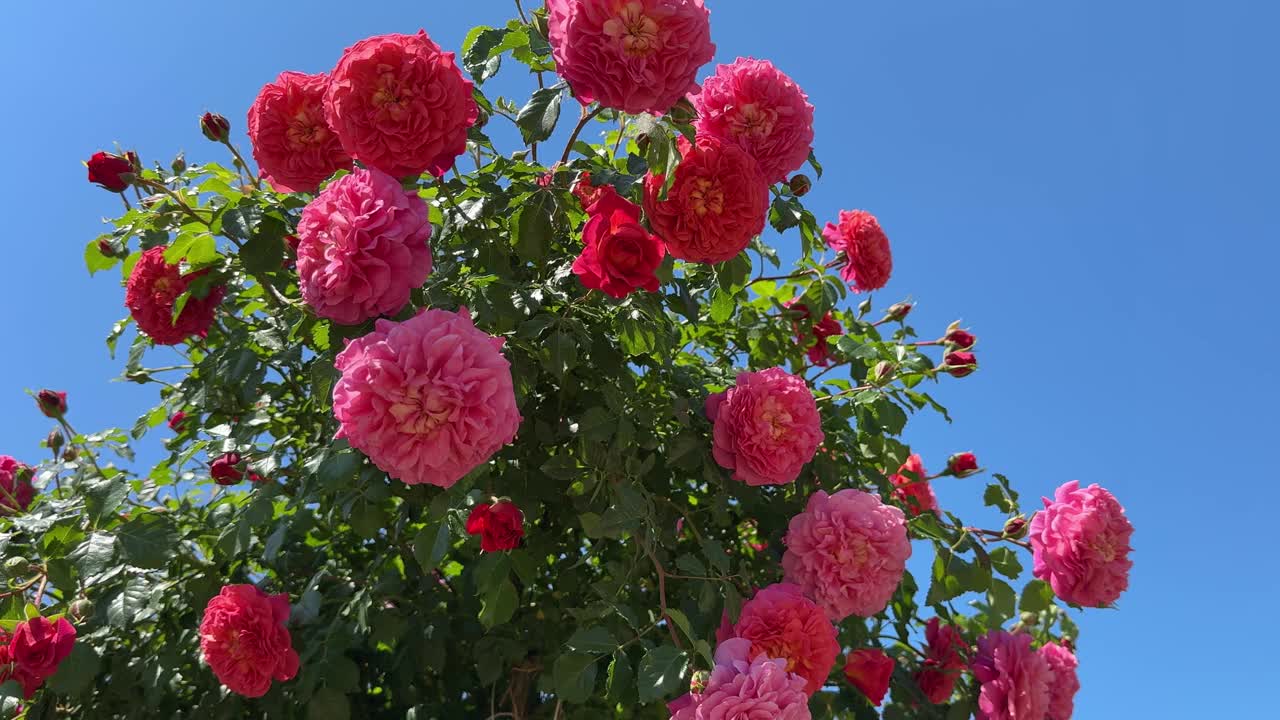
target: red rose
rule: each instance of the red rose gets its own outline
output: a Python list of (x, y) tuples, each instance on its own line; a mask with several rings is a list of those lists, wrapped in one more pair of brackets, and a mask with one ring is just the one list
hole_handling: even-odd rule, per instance
[(201, 118), (200, 123), (202, 132), (209, 141), (224, 143), (228, 141), (230, 132), (230, 123), (225, 117), (215, 113), (206, 112)]
[(61, 418), (66, 412), (68, 408), (66, 398), (68, 393), (60, 391), (54, 391), (47, 389), (43, 389), (38, 392), (36, 397), (38, 406), (40, 410), (45, 416), (56, 419)]
[(247, 114), (247, 128), (254, 158), (259, 166), (261, 176), (279, 192), (314, 192), (321, 183), (339, 170), (352, 168), (352, 161), (324, 117), (324, 95), (329, 83), (328, 75), (285, 71), (261, 89)]
[(64, 618), (60, 618), (54, 623), (43, 617), (37, 616), (27, 621), (19, 623), (15, 629), (10, 646), (10, 652), (13, 660), (23, 672), (39, 678), (47, 678), (55, 672), (58, 666), (70, 653), (76, 637), (76, 629)]
[(494, 552), (518, 548), (524, 535), (523, 522), (523, 512), (514, 504), (507, 501), (499, 501), (493, 504), (478, 504), (472, 511), (466, 522), (466, 530), (468, 534), (481, 536), (481, 547), (484, 552)]
[(825, 338), (843, 335), (843, 327), (829, 312), (817, 324), (812, 324), (809, 308), (803, 303), (799, 302), (797, 297), (784, 304), (788, 308), (803, 314), (792, 324), (797, 344), (808, 348), (807, 355), (813, 365), (827, 365), (831, 359), (830, 349)]
[(957, 477), (965, 477), (978, 472), (979, 468), (978, 462), (974, 453), (970, 452), (963, 452), (952, 455), (948, 460), (947, 467), (947, 471), (951, 474)]
[(964, 350), (972, 347), (976, 342), (976, 337), (965, 330), (957, 329), (949, 332), (944, 338), (947, 343), (954, 346), (958, 349)]
[(604, 186), (597, 187), (593, 186), (590, 172), (583, 172), (579, 177), (572, 187), (572, 192), (579, 200), (584, 210), (590, 214), (593, 210), (593, 206), (603, 193)]
[(128, 188), (131, 182), (131, 177), (135, 170), (133, 165), (128, 158), (100, 151), (94, 154), (87, 163), (88, 171), (88, 180), (110, 191), (119, 193)]
[(873, 705), (880, 706), (889, 688), (891, 676), (896, 662), (879, 649), (861, 649), (849, 654), (844, 670), (844, 675), (849, 682), (866, 696)]
[(615, 298), (623, 298), (639, 287), (653, 293), (659, 289), (659, 281), (655, 273), (666, 255), (663, 243), (640, 224), (640, 208), (619, 195), (612, 186), (606, 185), (599, 188), (583, 230), (584, 249), (571, 268), (586, 288), (600, 290)]
[(855, 293), (877, 290), (885, 286), (891, 276), (893, 265), (891, 248), (888, 238), (874, 215), (862, 210), (840, 211), (838, 224), (828, 222), (823, 231), (823, 235), (831, 249), (843, 254), (844, 264), (840, 269), (840, 274)]
[(179, 411), (170, 418), (168, 422), (168, 427), (175, 432), (181, 432), (183, 427), (183, 423), (186, 417), (185, 412)]
[(926, 640), (925, 659), (921, 664), (921, 668), (915, 675), (916, 682), (927, 699), (934, 704), (944, 703), (950, 698), (966, 664), (962, 652), (968, 648), (962, 635), (955, 627), (941, 624), (938, 617), (931, 618), (926, 625), (925, 636)]
[(224, 585), (219, 594), (208, 602), (199, 630), (200, 644), (203, 657), (219, 681), (231, 691), (246, 697), (261, 697), (269, 690), (272, 680), (285, 681), (294, 678), (299, 668), (299, 659), (286, 626), (290, 615), (290, 606), (287, 594), (267, 595), (252, 585)]
[(948, 373), (957, 378), (966, 376), (970, 374), (976, 369), (977, 363), (976, 356), (970, 352), (958, 351), (948, 353), (945, 357), (943, 371)]
[(217, 307), (224, 295), (225, 289), (221, 285), (211, 288), (202, 299), (191, 295), (177, 318), (173, 318), (174, 305), (193, 280), (204, 274), (206, 270), (183, 275), (179, 266), (167, 263), (164, 258), (165, 246), (156, 246), (142, 253), (127, 282), (125, 303), (140, 330), (159, 345), (177, 345), (193, 335), (204, 338), (212, 324)]
[(30, 699), (38, 688), (43, 684), (44, 678), (33, 674), (16, 664), (13, 658), (11, 648), (11, 636), (0, 629), (0, 684), (12, 679), (16, 681), (22, 686), (24, 697)]
[(229, 486), (239, 483), (244, 478), (244, 473), (238, 467), (242, 461), (240, 454), (234, 452), (225, 454), (213, 461), (210, 465), (210, 475), (218, 485)]

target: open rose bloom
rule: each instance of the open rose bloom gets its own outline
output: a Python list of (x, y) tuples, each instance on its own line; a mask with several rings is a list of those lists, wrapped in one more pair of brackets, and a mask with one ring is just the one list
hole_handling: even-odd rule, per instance
[(779, 368), (772, 368), (764, 371), (740, 373), (735, 386), (723, 392), (709, 395), (705, 405), (708, 418), (714, 423), (712, 451), (716, 462), (733, 473), (733, 478), (752, 486), (791, 483), (797, 478), (804, 465), (810, 461), (824, 438), (815, 400), (808, 386), (802, 379)]
[(126, 305), (139, 329), (159, 345), (177, 345), (192, 337), (205, 338), (213, 321), (216, 310), (224, 295), (223, 286), (211, 287), (203, 297), (190, 296), (177, 318), (173, 318), (173, 311), (178, 298), (187, 291), (192, 281), (206, 271), (183, 274), (178, 264), (169, 264), (164, 257), (165, 247), (157, 246), (144, 251), (134, 267), (127, 282)]
[(199, 630), (200, 646), (203, 657), (219, 680), (231, 691), (246, 697), (260, 697), (268, 691), (273, 680), (284, 681), (292, 679), (299, 669), (299, 659), (286, 626), (290, 612), (288, 596), (284, 594), (268, 595), (252, 585), (224, 585), (219, 594), (209, 601)]
[(247, 122), (254, 158), (258, 163), (262, 177), (278, 192), (314, 192), (322, 182), (341, 169), (351, 169), (351, 159), (324, 117), (323, 101), (329, 82), (327, 74), (308, 74), (286, 71), (262, 88), (248, 112)]
[(605, 185), (582, 192), (589, 217), (582, 230), (584, 248), (571, 267), (586, 288), (600, 290), (613, 298), (622, 298), (639, 288), (654, 293), (660, 285), (656, 272), (665, 257), (665, 249), (661, 240), (648, 232), (640, 222), (640, 208), (618, 194), (612, 186)]
[(1033, 551), (1035, 576), (1048, 582), (1058, 597), (1068, 602), (1087, 607), (1099, 607), (1113, 604), (1128, 587), (1128, 574), (1133, 562), (1128, 558), (1133, 527), (1125, 516), (1123, 508), (1112, 494), (1096, 484), (1082, 489), (1077, 481), (1070, 481), (1057, 489), (1054, 499), (1043, 498), (1045, 509), (1035, 514), (1031, 521), (1029, 538)]
[(684, 696), (668, 706), (672, 720), (807, 720), (811, 718), (804, 678), (787, 670), (788, 661), (759, 652), (747, 639), (735, 638), (719, 643), (715, 655), (715, 667), (704, 690)]
[(825, 683), (840, 653), (835, 628), (820, 607), (806, 597), (800, 587), (789, 583), (777, 583), (761, 589), (743, 607), (737, 623), (729, 626), (726, 618), (717, 632), (717, 641), (721, 644), (732, 638), (742, 638), (751, 641), (751, 656), (765, 655), (770, 658), (785, 660), (785, 669), (804, 678), (804, 691), (809, 694), (817, 692)]
[(1052, 677), (1048, 663), (1031, 647), (1032, 637), (1025, 633), (1010, 633), (996, 629), (979, 639), (977, 653), (972, 666), (974, 675), (981, 685), (976, 720), (1044, 720), (1049, 707), (1049, 688)]

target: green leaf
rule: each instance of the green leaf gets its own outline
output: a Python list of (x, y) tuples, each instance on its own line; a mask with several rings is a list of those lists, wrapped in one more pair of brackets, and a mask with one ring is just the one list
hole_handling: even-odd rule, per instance
[(582, 653), (611, 653), (617, 648), (618, 643), (610, 632), (602, 626), (591, 626), (593, 627), (580, 628), (571, 636), (567, 642), (568, 647)]
[(55, 673), (48, 681), (48, 688), (59, 696), (68, 697), (76, 697), (92, 685), (101, 665), (101, 658), (97, 650), (87, 642), (79, 641), (74, 644), (69, 655), (59, 664)]
[(578, 434), (591, 442), (606, 442), (612, 437), (617, 426), (617, 419), (608, 410), (599, 406), (595, 406), (588, 409), (583, 415), (578, 424)]
[(1054, 594), (1050, 586), (1041, 579), (1033, 579), (1024, 587), (1019, 604), (1019, 610), (1023, 612), (1039, 613), (1049, 608), (1053, 603)]
[(121, 478), (100, 478), (85, 482), (82, 486), (87, 502), (88, 512), (91, 520), (96, 524), (100, 523), (106, 516), (113, 514), (117, 511), (127, 496), (130, 489), (127, 483)]
[(517, 254), (524, 262), (541, 263), (546, 257), (553, 232), (552, 215), (555, 205), (554, 198), (550, 192), (540, 191), (532, 194), (516, 211), (511, 227), (512, 236)]
[(1009, 513), (1013, 512), (1016, 506), (1010, 499), (1000, 484), (987, 484), (984, 494), (984, 505), (999, 508), (1002, 512)]
[(133, 565), (144, 568), (163, 568), (172, 556), (177, 539), (177, 535), (169, 520), (163, 516), (155, 513), (138, 512), (116, 530), (116, 534), (123, 556)]
[(252, 274), (258, 275), (272, 272), (281, 269), (285, 256), (285, 247), (282, 234), (259, 232), (249, 238), (239, 253), (240, 259), (246, 271)]
[(92, 578), (104, 572), (112, 566), (115, 554), (116, 544), (114, 535), (103, 532), (95, 532), (83, 541), (68, 557), (78, 570), (80, 575), (87, 583)]
[(650, 703), (671, 695), (681, 687), (688, 664), (685, 652), (672, 646), (663, 645), (650, 650), (641, 660), (637, 675), (637, 689), (641, 703)]
[(317, 472), (317, 477), (322, 487), (333, 489), (344, 488), (353, 484), (362, 462), (362, 456), (353, 451), (330, 454), (321, 464)]
[(133, 577), (110, 600), (107, 606), (107, 620), (112, 627), (127, 629), (131, 627), (139, 613), (145, 607), (149, 591), (147, 581), (140, 577)]
[(113, 267), (119, 262), (119, 258), (113, 256), (109, 257), (102, 254), (98, 244), (98, 240), (93, 240), (86, 245), (84, 256), (85, 264), (91, 276), (99, 271), (107, 270)]
[(1011, 579), (1017, 579), (1023, 570), (1022, 566), (1016, 554), (1009, 547), (999, 547), (991, 551), (990, 556), (993, 568), (1001, 574)]
[(614, 652), (608, 668), (606, 691), (610, 700), (619, 701), (630, 688), (634, 681), (634, 673), (631, 662), (624, 651)]
[(518, 601), (518, 593), (509, 578), (505, 578), (482, 599), (482, 609), (478, 616), (481, 622), (487, 629), (506, 623), (514, 614)]
[(451, 537), (449, 525), (447, 520), (427, 525), (418, 533), (413, 542), (413, 553), (424, 572), (430, 572), (437, 567), (449, 550)]
[(518, 113), (516, 123), (526, 144), (544, 141), (552, 135), (559, 117), (564, 84), (560, 84), (535, 91), (530, 100)]
[(987, 595), (987, 600), (992, 616), (989, 623), (989, 627), (994, 628), (1001, 626), (1005, 620), (1012, 618), (1016, 612), (1015, 607), (1017, 595), (1013, 588), (1003, 581), (999, 580), (993, 580)]
[(495, 28), (483, 26), (473, 28), (464, 40), (462, 65), (477, 83), (481, 83), (496, 74), (500, 66), (500, 52), (499, 47), (510, 31), (505, 28)]
[(557, 696), (566, 702), (573, 703), (584, 703), (591, 697), (594, 688), (597, 671), (595, 656), (581, 653), (564, 653), (559, 656), (553, 666), (553, 677)]

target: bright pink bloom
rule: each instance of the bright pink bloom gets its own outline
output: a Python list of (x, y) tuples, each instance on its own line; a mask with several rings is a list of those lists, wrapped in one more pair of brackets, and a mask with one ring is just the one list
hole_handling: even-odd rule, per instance
[(715, 74), (704, 81), (701, 93), (694, 97), (694, 104), (699, 116), (695, 124), (699, 135), (712, 135), (741, 145), (759, 164), (761, 173), (768, 183), (783, 182), (788, 174), (800, 168), (808, 158), (814, 137), (813, 124), (814, 109), (803, 90), (789, 77), (767, 60), (739, 57), (731, 64), (717, 66)]
[(286, 626), (289, 618), (290, 606), (287, 594), (266, 595), (252, 584), (224, 585), (219, 594), (208, 602), (200, 628), (200, 646), (204, 658), (221, 683), (233, 692), (248, 697), (261, 697), (269, 690), (272, 680), (285, 681), (292, 679), (299, 669), (299, 659)]
[(464, 528), (468, 534), (481, 536), (481, 547), (484, 552), (495, 552), (514, 549), (519, 546), (525, 533), (523, 525), (524, 515), (517, 505), (508, 501), (500, 501), (494, 504), (485, 503), (477, 504), (469, 515)]
[(706, 415), (713, 423), (713, 455), (717, 463), (733, 472), (733, 478), (753, 486), (791, 483), (797, 478), (804, 465), (810, 461), (824, 438), (815, 400), (804, 380), (778, 367), (758, 372), (746, 372), (738, 374), (736, 385), (723, 392), (711, 394), (705, 402)]
[(26, 675), (43, 679), (53, 675), (62, 661), (70, 654), (76, 638), (76, 629), (64, 618), (59, 618), (55, 623), (40, 615), (17, 624), (9, 646), (11, 657), (21, 671), (18, 675)]
[(129, 158), (100, 151), (92, 155), (87, 164), (88, 180), (112, 192), (120, 193), (127, 189), (131, 182), (130, 178), (135, 171), (133, 164)]
[(24, 698), (30, 699), (43, 684), (45, 677), (32, 674), (20, 665), (16, 663), (13, 657), (11, 644), (12, 636), (0, 628), (0, 685), (11, 679), (16, 681), (22, 686)]
[(639, 288), (652, 292), (657, 291), (660, 283), (655, 273), (665, 257), (665, 249), (661, 240), (648, 232), (640, 222), (640, 208), (619, 195), (612, 186), (606, 185), (595, 190), (583, 231), (584, 249), (571, 268), (586, 288), (600, 290), (615, 298), (622, 298)]
[[(938, 505), (936, 497), (927, 478), (928, 476), (920, 456), (913, 453), (899, 469), (898, 473), (890, 476), (889, 480), (895, 487), (892, 493), (892, 498), (903, 505), (912, 518), (924, 512), (938, 512)], [(903, 474), (906, 472), (912, 473), (912, 475)]]
[(843, 335), (843, 327), (829, 311), (817, 324), (812, 322), (810, 311), (806, 304), (799, 302), (799, 298), (793, 298), (784, 305), (788, 308), (803, 314), (792, 323), (797, 344), (807, 348), (807, 356), (813, 365), (828, 365), (831, 360), (831, 353), (826, 338)]
[(838, 622), (851, 615), (870, 617), (884, 609), (900, 583), (911, 551), (904, 514), (896, 507), (884, 505), (878, 496), (858, 490), (844, 489), (832, 495), (820, 490), (810, 496), (805, 510), (791, 519), (784, 539), (787, 549), (782, 558), (785, 580), (800, 587), (822, 607), (831, 620)]
[(347, 438), (352, 446), (366, 454), (379, 468), (408, 484), (431, 484), (448, 488), (513, 440), (521, 421), (512, 384), (510, 365), (500, 352), (505, 341), (476, 329), (465, 307), (454, 313), (442, 310), (426, 310), (403, 322), (378, 320), (372, 332), (347, 344), (334, 363), (342, 374), (333, 391), (334, 412), (340, 424), (338, 438)]
[(811, 718), (804, 678), (787, 670), (787, 660), (779, 658), (772, 658), (758, 652), (749, 640), (738, 638), (722, 641), (716, 649), (714, 670), (704, 692), (691, 693), (668, 705), (672, 720), (807, 720)]
[(1128, 575), (1133, 563), (1128, 558), (1133, 527), (1124, 514), (1124, 509), (1112, 494), (1096, 484), (1082, 489), (1077, 481), (1070, 481), (1057, 489), (1054, 500), (1043, 498), (1045, 510), (1035, 514), (1031, 520), (1029, 540), (1032, 546), (1035, 576), (1049, 583), (1057, 596), (1067, 602), (1082, 606), (1099, 607), (1113, 604), (1128, 587)]
[(844, 674), (847, 680), (866, 696), (873, 705), (880, 706), (890, 686), (890, 681), (896, 662), (877, 647), (870, 649), (860, 649), (849, 654), (844, 670)]
[(192, 281), (204, 274), (207, 270), (182, 275), (179, 265), (167, 263), (164, 258), (165, 246), (157, 246), (143, 252), (133, 269), (127, 282), (125, 303), (140, 330), (159, 345), (177, 345), (192, 336), (204, 338), (213, 322), (215, 312), (224, 295), (225, 288), (221, 285), (210, 288), (204, 298), (190, 296), (177, 319), (173, 319), (173, 309), (178, 298), (186, 291)]
[(1031, 647), (1032, 637), (1025, 633), (1012, 634), (1001, 630), (994, 630), (978, 640), (978, 650), (972, 666), (974, 675), (981, 685), (975, 720), (1044, 720), (1049, 706), (1049, 689), (1051, 673), (1048, 663)]
[(247, 125), (254, 158), (259, 166), (261, 176), (276, 190), (282, 192), (314, 192), (322, 182), (339, 170), (352, 168), (352, 160), (324, 117), (324, 97), (329, 81), (328, 74), (307, 74), (287, 70), (262, 88), (248, 111)]
[(712, 59), (716, 49), (710, 38), (709, 14), (702, 0), (547, 0), (549, 35), (558, 74), (567, 80), (574, 94), (584, 105), (597, 101), (603, 106), (632, 114), (666, 112), (686, 94), (698, 92), (697, 70)]
[(409, 304), (411, 291), (422, 285), (432, 270), (429, 212), (427, 205), (415, 192), (405, 191), (396, 179), (378, 170), (356, 170), (332, 183), (304, 208), (298, 227), (297, 266), (302, 297), (320, 316), (345, 325), (358, 324), (379, 315), (394, 314)]
[(967, 646), (960, 631), (951, 625), (942, 625), (938, 617), (933, 617), (927, 622), (925, 633), (926, 642), (925, 653), (926, 657), (915, 677), (917, 684), (922, 692), (931, 703), (940, 704), (949, 700), (966, 664), (965, 657)]
[(880, 289), (886, 285), (891, 275), (893, 266), (891, 249), (888, 239), (874, 215), (862, 210), (840, 212), (838, 224), (827, 223), (822, 235), (833, 250), (844, 253), (845, 263), (840, 269), (841, 275), (855, 293)]
[(454, 53), (444, 51), (421, 30), (416, 35), (390, 34), (367, 38), (346, 49), (333, 71), (325, 98), (325, 118), (338, 135), (346, 152), (366, 165), (398, 178), (416, 176), (426, 171), (438, 177), (452, 166), (455, 158), (465, 150), (468, 130), (479, 116), (471, 82), (465, 79), (454, 61)]
[(28, 508), (35, 496), (35, 490), (30, 480), (30, 469), (9, 455), (0, 455), (0, 515), (10, 514), (15, 510), (22, 511)]
[(717, 642), (722, 644), (730, 638), (742, 638), (752, 641), (750, 656), (762, 655), (787, 661), (784, 668), (805, 678), (805, 692), (811, 695), (823, 686), (840, 652), (835, 628), (818, 606), (804, 596), (800, 587), (790, 583), (777, 583), (761, 589), (743, 607), (737, 623), (733, 627), (724, 622), (717, 632)]
[(1075, 655), (1067, 648), (1051, 641), (1040, 648), (1039, 653), (1047, 663), (1051, 672), (1049, 692), (1049, 707), (1046, 720), (1070, 720), (1074, 710), (1074, 696), (1081, 687), (1077, 674), (1078, 661)]
[(683, 159), (675, 172), (675, 178), (665, 200), (659, 199), (666, 176), (650, 172), (645, 179), (644, 208), (652, 230), (666, 243), (668, 251), (676, 258), (690, 262), (719, 263), (735, 258), (763, 230), (769, 205), (768, 186), (758, 171), (755, 161), (737, 145), (705, 135), (694, 144), (680, 137), (679, 146)]

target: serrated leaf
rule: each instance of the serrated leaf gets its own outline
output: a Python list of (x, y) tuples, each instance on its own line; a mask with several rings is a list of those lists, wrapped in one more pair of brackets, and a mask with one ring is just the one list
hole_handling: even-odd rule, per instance
[(564, 85), (558, 84), (551, 87), (540, 89), (534, 92), (530, 100), (517, 114), (516, 123), (526, 144), (544, 141), (552, 135), (559, 117)]
[(991, 551), (990, 556), (992, 567), (1001, 574), (1011, 579), (1017, 579), (1023, 570), (1021, 563), (1014, 551), (1007, 547), (999, 547)]
[(581, 653), (563, 653), (557, 658), (553, 668), (553, 672), (556, 694), (560, 699), (570, 703), (584, 703), (592, 696), (597, 672), (595, 656)]
[(613, 652), (617, 647), (618, 643), (608, 629), (601, 626), (591, 626), (593, 627), (580, 628), (571, 635), (566, 645), (573, 650), (583, 653), (594, 653), (603, 654)]
[(647, 652), (640, 662), (637, 674), (637, 687), (640, 703), (650, 703), (674, 694), (682, 685), (688, 662), (684, 651), (668, 645), (661, 645)]

